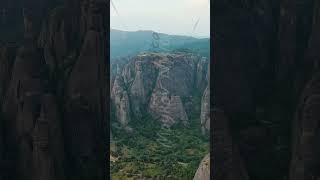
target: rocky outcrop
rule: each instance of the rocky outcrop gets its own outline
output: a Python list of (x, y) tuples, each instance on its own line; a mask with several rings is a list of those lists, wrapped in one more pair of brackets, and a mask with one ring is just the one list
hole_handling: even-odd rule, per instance
[[(318, 108), (317, 88), (317, 81), (319, 53), (317, 49), (319, 41), (319, 1), (284, 0), (278, 1), (267, 1), (263, 0), (253, 1), (238, 1), (226, 0), (213, 2), (214, 23), (213, 28), (214, 38), (214, 56), (213, 85), (214, 107), (222, 109), (227, 116), (233, 144), (237, 145), (241, 156), (244, 160), (243, 167), (247, 168), (250, 179), (280, 179), (291, 176), (289, 179), (316, 179), (319, 175), (315, 172), (318, 167), (317, 152), (318, 146), (315, 141), (317, 134), (316, 126), (319, 115), (315, 112)], [(215, 169), (212, 179), (228, 179), (227, 175), (223, 176), (223, 172), (226, 168), (225, 164), (230, 164), (231, 153), (226, 156), (220, 154), (218, 146), (229, 146), (228, 141), (222, 138), (223, 131), (217, 133), (219, 129), (213, 118), (213, 157), (217, 159), (212, 162)]]
[[(0, 103), (1, 109), (0, 124), (4, 126), (0, 137), (1, 141), (1, 164), (6, 170), (1, 170), (0, 179), (46, 180), (103, 179), (107, 177), (105, 157), (106, 147), (107, 107), (107, 82), (106, 75), (107, 71), (106, 62), (107, 45), (104, 40), (106, 36), (106, 27), (105, 14), (108, 3), (102, 0), (79, 1), (67, 0), (60, 7), (58, 1), (41, 1), (36, 0), (21, 4), (21, 7), (9, 12), (21, 13), (19, 22), (24, 26), (24, 38), (15, 42), (13, 47), (11, 43), (1, 42), (0, 53)], [(0, 24), (2, 33), (2, 26), (5, 22), (1, 13), (2, 19)], [(8, 4), (0, 2), (0, 10), (3, 5), (7, 8)], [(12, 1), (13, 5), (18, 2)]]
[(293, 140), (292, 151), (293, 149), (292, 155), (290, 171), (290, 178), (293, 180), (297, 180), (299, 179), (304, 180), (311, 179), (315, 177), (320, 177), (320, 175), (317, 170), (320, 162), (319, 159), (319, 149), (320, 147), (316, 140), (319, 135), (319, 130), (318, 126), (319, 122), (319, 114), (320, 100), (319, 96), (320, 90), (320, 83), (319, 74), (316, 74), (312, 80), (308, 83), (304, 91), (299, 105), (297, 111), (296, 117), (294, 123)]
[[(320, 4), (318, 1), (314, 1), (311, 31), (305, 54), (304, 60), (309, 67), (313, 71), (302, 74), (303, 76), (296, 80), (299, 88), (304, 87), (299, 99), (294, 121), (293, 120), (292, 143), (292, 148), (290, 170), (290, 179), (295, 180), (302, 179), (300, 180), (315, 179), (320, 177), (318, 170), (320, 161), (319, 160), (319, 144), (316, 139), (319, 137), (319, 117), (320, 115), (318, 110), (320, 106), (320, 101), (319, 97), (320, 89), (319, 62), (319, 52), (316, 50), (320, 43), (319, 39), (320, 35), (318, 31), (320, 26), (319, 22)], [(307, 83), (304, 83), (309, 75), (311, 77)]]
[(0, 43), (12, 43), (21, 42), (21, 41), (23, 37), (23, 15), (22, 11), (23, 5), (22, 1), (14, 0), (4, 0), (0, 2)]
[(132, 67), (127, 66), (125, 70), (128, 70), (124, 72), (123, 73), (123, 74), (127, 83), (132, 83), (129, 87), (130, 96), (130, 100), (133, 114), (137, 119), (141, 118), (143, 115), (144, 107), (148, 106), (150, 94), (152, 93), (154, 86), (154, 81), (156, 80), (157, 76), (157, 70), (153, 65), (152, 63), (148, 62), (146, 62), (143, 58), (139, 57), (136, 58), (133, 63), (134, 64), (128, 65)]
[(209, 154), (205, 156), (201, 162), (198, 169), (197, 170), (195, 175), (193, 179), (194, 180), (210, 180), (210, 154)]
[(207, 87), (204, 92), (202, 99), (201, 106), (201, 112), (200, 116), (201, 124), (201, 130), (203, 135), (209, 135), (210, 133), (210, 91), (209, 87)]
[(208, 66), (207, 74), (206, 76), (207, 84), (208, 84), (205, 90), (204, 91), (201, 101), (201, 109), (200, 116), (201, 126), (201, 130), (203, 135), (209, 135), (210, 133), (210, 97), (210, 66)]
[[(172, 125), (177, 123), (188, 124), (188, 115), (186, 112), (186, 105), (190, 99), (194, 96), (195, 92), (200, 92), (202, 87), (206, 83), (205, 75), (207, 72), (208, 60), (191, 54), (172, 54), (146, 53), (136, 56), (124, 66), (120, 73), (117, 74), (112, 83), (112, 98), (116, 114), (116, 118), (122, 125), (127, 126), (128, 122), (134, 119), (140, 119), (147, 113), (146, 110), (151, 114), (153, 118), (166, 125)], [(134, 117), (133, 119), (129, 117)]]
[(4, 98), (7, 86), (8, 86), (11, 75), (10, 72), (11, 72), (14, 60), (13, 54), (15, 54), (15, 48), (1, 47), (0, 50), (0, 89), (0, 102), (3, 102), (3, 98)]
[(115, 79), (111, 92), (111, 97), (113, 100), (114, 105), (115, 107), (116, 115), (117, 119), (124, 128), (128, 127), (128, 124), (131, 120), (131, 114), (129, 97), (127, 91), (124, 90), (124, 83), (121, 76), (117, 76)]
[[(41, 95), (44, 91), (44, 84), (41, 78), (42, 75), (40, 70), (42, 65), (41, 60), (37, 54), (34, 47), (24, 47), (19, 48), (17, 55), (12, 71), (12, 77), (8, 87), (6, 95), (3, 103), (2, 110), (4, 121), (5, 128), (8, 129), (5, 141), (7, 142), (6, 145), (10, 151), (7, 155), (10, 161), (17, 162), (15, 155), (18, 151), (25, 150), (23, 147), (19, 148), (20, 139), (25, 139), (21, 141), (27, 140), (26, 134), (30, 135), (30, 131), (33, 126), (33, 122), (36, 118), (40, 99)], [(27, 175), (23, 177), (31, 177)], [(23, 144), (27, 142), (21, 142)], [(27, 157), (29, 155), (24, 155)], [(24, 175), (22, 172), (22, 176)]]
[(178, 122), (182, 122), (185, 126), (188, 122), (188, 118), (181, 100), (181, 97), (177, 96), (173, 96), (169, 97), (167, 95), (159, 94), (153, 94), (150, 101), (150, 111), (154, 118), (159, 120), (163, 123), (167, 125), (172, 125)]
[(214, 129), (213, 132), (213, 156), (212, 161), (214, 169), (213, 173), (211, 174), (211, 178), (215, 179), (214, 178), (226, 180), (232, 180), (236, 179), (241, 180), (248, 180), (249, 178), (243, 159), (239, 151), (238, 145), (234, 141), (229, 128), (229, 119), (224, 112), (218, 109), (214, 109), (212, 113), (213, 120), (212, 121)]
[(59, 122), (60, 116), (59, 118), (58, 108), (54, 96), (49, 94), (42, 95), (41, 104), (41, 108), (39, 117), (34, 122), (33, 128), (31, 132), (32, 142), (33, 142), (32, 155), (33, 168), (33, 179), (62, 179), (62, 180), (66, 179), (64, 170), (65, 164), (64, 145), (61, 122)]
[(197, 64), (196, 84), (197, 88), (199, 88), (200, 91), (203, 91), (208, 83), (209, 78), (210, 74), (209, 69), (210, 67), (209, 62), (206, 58), (202, 58)]

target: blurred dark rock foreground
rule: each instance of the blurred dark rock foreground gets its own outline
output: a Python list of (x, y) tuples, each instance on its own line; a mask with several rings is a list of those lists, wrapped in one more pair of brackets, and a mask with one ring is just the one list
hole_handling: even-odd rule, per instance
[(320, 43), (320, 4), (318, 0), (249, 0), (245, 1), (233, 0), (218, 0), (213, 2), (213, 35), (214, 59), (212, 85), (213, 83), (213, 108), (220, 111), (212, 111), (213, 152), (212, 156), (213, 173), (211, 177), (218, 180), (312, 180), (320, 178), (320, 144), (319, 140), (320, 130), (320, 77), (319, 73)]
[(99, 180), (106, 179), (107, 172), (106, 151), (106, 142), (107, 90), (106, 68), (107, 50), (107, 24), (109, 2), (102, 0), (2, 0), (0, 4), (0, 103), (1, 110), (0, 119), (0, 180)]

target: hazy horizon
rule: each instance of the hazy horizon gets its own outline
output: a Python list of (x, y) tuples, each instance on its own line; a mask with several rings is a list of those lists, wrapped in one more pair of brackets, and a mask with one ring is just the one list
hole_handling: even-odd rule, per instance
[(133, 1), (125, 0), (112, 0), (114, 6), (110, 4), (111, 7), (110, 16), (111, 29), (126, 31), (153, 31), (166, 34), (173, 35), (191, 36), (201, 38), (210, 38), (210, 0), (174, 0), (176, 1), (168, 0), (137, 0)]
[[(145, 32), (149, 31), (158, 33), (163, 34), (175, 36), (187, 36), (187, 37), (190, 35), (186, 34), (188, 35), (177, 34), (173, 34), (165, 33), (161, 32), (148, 29), (132, 30), (126, 30), (120, 29), (110, 28), (110, 30), (120, 31), (127, 32), (134, 32), (145, 31)], [(193, 35), (192, 38), (201, 39), (205, 39), (210, 38), (210, 35), (206, 36), (198, 35)]]

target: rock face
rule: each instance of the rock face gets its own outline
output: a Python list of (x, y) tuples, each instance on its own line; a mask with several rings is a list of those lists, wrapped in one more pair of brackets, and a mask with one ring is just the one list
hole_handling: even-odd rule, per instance
[(23, 38), (23, 12), (22, 14), (23, 1), (13, 0), (4, 0), (0, 2), (0, 43), (5, 42), (10, 42), (10, 43), (14, 42), (19, 41)]
[(307, 85), (304, 91), (300, 101), (294, 123), (294, 127), (293, 142), (292, 147), (293, 149), (291, 162), (290, 175), (291, 179), (295, 180), (302, 179), (311, 179), (314, 177), (320, 177), (320, 175), (317, 170), (319, 163), (319, 150), (320, 146), (316, 139), (319, 137), (319, 130), (318, 126), (319, 122), (319, 113), (320, 101), (319, 97), (320, 89), (320, 83), (319, 74), (316, 74), (313, 78)]
[(247, 170), (250, 179), (282, 179), (289, 176), (291, 180), (302, 179), (316, 179), (320, 175), (314, 170), (319, 168), (318, 155), (318, 144), (315, 140), (318, 134), (317, 126), (319, 115), (316, 111), (319, 107), (318, 102), (319, 50), (319, 1), (282, 0), (278, 1), (273, 0), (243, 1), (224, 0), (213, 2), (214, 31), (214, 60), (212, 85), (214, 86), (212, 94), (214, 98), (214, 107), (222, 110), (228, 118), (229, 128), (219, 132), (216, 116), (212, 119), (214, 136), (213, 144), (214, 156), (213, 165), (215, 169), (212, 179), (228, 179), (227, 172), (223, 175), (226, 164), (230, 164), (231, 150), (227, 152), (218, 149), (231, 145), (223, 138), (219, 139), (225, 131), (231, 131), (232, 145), (239, 149), (239, 156), (244, 159), (243, 165)]
[[(300, 179), (305, 180), (314, 178), (315, 179), (320, 177), (318, 170), (320, 161), (319, 160), (319, 143), (317, 140), (319, 136), (319, 117), (320, 115), (318, 110), (320, 106), (319, 91), (320, 93), (319, 59), (320, 53), (316, 50), (320, 43), (319, 39), (320, 35), (318, 31), (320, 26), (319, 22), (320, 4), (317, 0), (313, 4), (312, 19), (311, 31), (307, 44), (305, 55), (303, 60), (309, 65), (309, 68), (314, 70), (307, 73), (300, 72), (303, 76), (298, 79), (297, 85), (302, 91), (296, 110), (295, 118), (293, 122), (292, 147), (290, 173), (290, 179), (295, 180)], [(311, 77), (308, 82), (304, 83), (308, 77)]]
[(201, 110), (200, 118), (201, 122), (202, 134), (205, 135), (209, 135), (210, 133), (210, 89), (211, 88), (207, 87), (204, 92), (202, 99)]
[(209, 154), (205, 156), (201, 162), (197, 171), (193, 180), (210, 180), (210, 154)]
[(200, 112), (201, 128), (202, 128), (201, 130), (203, 135), (209, 135), (210, 133), (210, 97), (210, 66), (208, 66), (208, 69), (206, 79), (208, 83), (207, 83), (208, 85), (205, 90), (202, 97), (201, 102), (201, 114)]
[(15, 48), (1, 47), (0, 52), (0, 79), (1, 77), (0, 82), (0, 102), (2, 102), (5, 95), (6, 89), (8, 85), (11, 75), (10, 73), (13, 65), (14, 57), (11, 56), (14, 54), (15, 54)]
[(117, 76), (113, 84), (113, 86), (111, 92), (111, 97), (113, 100), (115, 107), (116, 111), (116, 115), (117, 119), (120, 123), (122, 126), (127, 127), (129, 122), (131, 121), (131, 117), (130, 102), (129, 97), (127, 92), (124, 88), (124, 84), (123, 80), (121, 76)]
[(64, 145), (61, 122), (59, 122), (58, 109), (54, 96), (49, 94), (44, 94), (41, 100), (41, 110), (39, 118), (35, 122), (34, 127), (31, 133), (32, 140), (33, 144), (31, 160), (34, 164), (33, 168), (33, 179), (66, 179), (64, 172), (65, 161), (64, 150), (65, 150)]
[[(20, 20), (16, 22), (24, 26), (23, 38), (12, 43), (8, 41), (1, 42), (0, 53), (0, 103), (1, 111), (0, 116), (2, 132), (0, 142), (0, 159), (3, 169), (0, 173), (0, 179), (47, 180), (68, 180), (103, 179), (107, 177), (105, 157), (106, 148), (105, 142), (107, 138), (107, 84), (108, 80), (105, 75), (107, 71), (106, 62), (107, 55), (106, 28), (106, 14), (109, 4), (102, 0), (89, 0), (81, 1), (65, 0), (64, 3), (57, 1), (44, 1), (33, 0), (21, 4), (17, 1), (0, 2), (0, 8), (8, 10), (10, 15)], [(5, 24), (14, 29), (20, 27), (11, 25), (3, 14), (0, 15), (1, 33), (9, 29), (2, 29)]]
[(186, 112), (186, 100), (193, 96), (195, 91), (199, 91), (207, 82), (203, 75), (207, 73), (208, 60), (191, 54), (171, 54), (148, 53), (144, 54), (141, 54), (135, 57), (124, 66), (122, 70), (115, 75), (114, 80), (111, 85), (112, 89), (111, 95), (115, 109), (116, 118), (122, 126), (127, 127), (129, 122), (135, 119), (139, 119), (146, 114), (146, 110), (151, 114), (153, 118), (168, 126), (178, 123), (187, 124), (189, 118)]
[(229, 128), (229, 119), (224, 112), (218, 109), (213, 109), (213, 128), (214, 126), (213, 135), (213, 150), (213, 154), (212, 163), (216, 166), (212, 174), (211, 173), (211, 178), (223, 179), (230, 180), (236, 179), (241, 180), (248, 180), (249, 178), (248, 173), (244, 165), (244, 161), (239, 151), (238, 145), (234, 141)]

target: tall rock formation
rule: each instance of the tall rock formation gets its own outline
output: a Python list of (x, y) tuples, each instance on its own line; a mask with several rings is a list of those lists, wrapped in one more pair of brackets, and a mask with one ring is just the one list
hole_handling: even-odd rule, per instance
[(319, 166), (319, 148), (320, 146), (316, 139), (319, 137), (319, 130), (318, 126), (319, 122), (319, 113), (320, 101), (319, 97), (320, 87), (319, 74), (316, 74), (312, 80), (308, 83), (302, 95), (297, 111), (294, 123), (293, 136), (292, 152), (290, 172), (290, 178), (293, 180), (297, 180), (299, 179), (304, 180), (316, 178), (320, 178), (320, 175), (317, 170)]
[(209, 135), (210, 133), (210, 90), (209, 85), (205, 90), (202, 98), (201, 109), (200, 119), (201, 121), (201, 130), (203, 135)]
[(207, 85), (207, 86), (203, 94), (201, 101), (201, 111), (200, 116), (201, 126), (201, 130), (203, 135), (210, 135), (210, 101), (211, 103), (210, 96), (210, 66), (208, 66), (208, 69), (206, 77)]
[[(106, 33), (107, 29), (106, 13), (109, 5), (105, 0), (90, 0), (80, 1), (76, 0), (54, 1), (9, 1), (0, 3), (0, 9), (10, 13), (10, 19), (18, 20), (11, 24), (7, 21), (8, 17), (2, 14), (0, 23), (1, 29), (1, 38), (8, 31), (13, 30), (12, 33), (18, 32), (17, 28), (24, 27), (23, 36), (19, 39), (1, 39), (0, 56), (0, 84), (1, 128), (6, 130), (1, 132), (1, 164), (4, 170), (0, 174), (0, 179), (46, 180), (103, 179), (107, 177), (106, 161), (107, 119), (107, 69), (106, 65), (107, 51)], [(9, 28), (2, 29), (5, 25)]]
[[(320, 175), (315, 171), (318, 167), (318, 144), (315, 140), (318, 135), (317, 124), (318, 115), (316, 111), (318, 107), (318, 61), (319, 53), (317, 49), (319, 41), (319, 1), (284, 0), (278, 1), (253, 0), (243, 1), (223, 0), (213, 2), (214, 42), (215, 51), (213, 55), (215, 60), (212, 83), (213, 87), (214, 107), (222, 109), (228, 117), (229, 129), (232, 135), (232, 143), (237, 145), (241, 156), (244, 160), (243, 166), (247, 169), (249, 178), (257, 180), (264, 179), (282, 179), (286, 176), (293, 180), (298, 179), (316, 179)], [(213, 150), (217, 150), (211, 155), (215, 158), (212, 163), (216, 170), (222, 173), (225, 168), (224, 164), (231, 164), (228, 158), (232, 157), (231, 153), (225, 157), (223, 151), (218, 151), (219, 147), (229, 146), (228, 141), (222, 139), (214, 139), (222, 136), (218, 131), (217, 120), (215, 116), (213, 120)], [(215, 173), (212, 179), (229, 179)]]
[[(292, 148), (290, 172), (290, 179), (295, 180), (299, 179), (304, 180), (311, 179), (315, 179), (320, 177), (318, 170), (320, 161), (319, 160), (319, 144), (316, 139), (319, 137), (319, 116), (320, 118), (319, 109), (319, 94), (320, 90), (319, 67), (319, 52), (317, 51), (320, 41), (319, 42), (320, 35), (318, 31), (320, 26), (319, 18), (320, 8), (320, 4), (318, 1), (314, 1), (312, 14), (312, 23), (309, 40), (308, 39), (304, 55), (304, 60), (310, 70), (297, 80), (297, 84), (300, 89), (303, 88), (296, 110), (295, 118), (293, 123), (292, 140)], [(306, 83), (306, 79), (311, 76), (310, 80)]]
[(230, 129), (229, 119), (224, 112), (218, 109), (214, 109), (213, 112), (213, 121), (212, 121), (214, 129), (213, 132), (213, 149), (212, 162), (214, 167), (214, 171), (212, 173), (210, 177), (213, 179), (217, 178), (218, 179), (232, 180), (236, 179), (241, 180), (248, 180), (249, 178), (248, 173), (245, 166), (244, 161), (239, 152), (239, 149), (237, 144), (233, 139)]
[(200, 164), (198, 169), (197, 170), (193, 180), (210, 180), (210, 154), (207, 154), (203, 159)]
[(131, 120), (131, 116), (130, 102), (129, 98), (128, 93), (124, 88), (124, 84), (123, 80), (121, 76), (116, 76), (115, 80), (114, 80), (111, 92), (111, 97), (113, 100), (113, 101), (115, 108), (116, 117), (117, 119), (124, 128), (128, 128), (128, 124)]
[(177, 123), (181, 123), (187, 125), (190, 117), (187, 113), (187, 105), (192, 98), (197, 92), (202, 94), (204, 87), (207, 83), (205, 77), (208, 67), (208, 60), (192, 54), (184, 53), (171, 54), (151, 53), (145, 53), (137, 56), (124, 65), (121, 71), (115, 75), (113, 82), (111, 82), (112, 90), (111, 95), (115, 109), (116, 118), (122, 126), (127, 127), (129, 122), (136, 119), (140, 119), (148, 113), (152, 115), (153, 119), (157, 120), (163, 124), (170, 126)]

